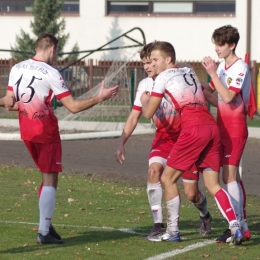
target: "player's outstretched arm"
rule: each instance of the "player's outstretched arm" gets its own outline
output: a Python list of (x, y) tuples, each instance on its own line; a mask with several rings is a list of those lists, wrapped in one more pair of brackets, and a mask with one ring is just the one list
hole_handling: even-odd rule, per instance
[(202, 63), (203, 66), (211, 78), (217, 91), (224, 103), (228, 104), (229, 103), (233, 100), (236, 95), (236, 92), (231, 90), (230, 90), (223, 85), (218, 76), (216, 72), (217, 68), (216, 64), (212, 59), (211, 57), (204, 57)]
[(104, 86), (105, 84), (103, 80), (102, 83), (99, 93), (95, 96), (91, 98), (80, 100), (74, 100), (74, 98), (70, 95), (60, 99), (60, 100), (65, 107), (72, 113), (77, 113), (81, 111), (85, 110), (92, 107), (97, 104), (105, 100), (115, 97), (118, 91), (119, 87), (120, 86), (116, 86), (112, 88), (107, 89), (106, 90)]
[(141, 111), (135, 110), (133, 109), (128, 117), (121, 136), (119, 140), (119, 143), (115, 153), (115, 157), (117, 161), (121, 164), (123, 164), (123, 162), (125, 159), (125, 151), (124, 146), (128, 139), (129, 138), (136, 127), (139, 119), (142, 113)]

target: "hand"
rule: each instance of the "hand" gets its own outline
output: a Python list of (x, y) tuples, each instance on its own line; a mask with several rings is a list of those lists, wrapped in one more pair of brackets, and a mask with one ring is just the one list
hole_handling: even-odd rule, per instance
[(147, 104), (149, 101), (150, 97), (150, 93), (148, 91), (144, 91), (146, 92), (143, 92), (140, 98), (140, 100), (142, 104), (143, 105)]
[(209, 75), (210, 76), (214, 75), (216, 73), (217, 67), (216, 63), (213, 61), (211, 57), (207, 56), (208, 57), (204, 57), (202, 63), (203, 66)]
[(8, 95), (2, 98), (4, 106), (7, 110), (11, 108), (13, 108), (13, 107), (15, 103), (15, 98), (12, 96)]
[(122, 146), (118, 146), (118, 147), (115, 153), (116, 160), (122, 165), (124, 160), (125, 160), (125, 154), (124, 147)]
[(113, 87), (113, 88), (106, 89), (105, 87), (105, 83), (103, 79), (100, 90), (98, 95), (102, 101), (115, 97), (119, 89), (119, 86), (118, 85)]

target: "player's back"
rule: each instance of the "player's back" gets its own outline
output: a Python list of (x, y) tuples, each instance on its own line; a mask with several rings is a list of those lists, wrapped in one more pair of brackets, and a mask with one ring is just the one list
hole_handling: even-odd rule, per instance
[(157, 77), (156, 82), (156, 86), (154, 92), (158, 90), (165, 93), (164, 95), (166, 99), (171, 101), (180, 114), (182, 127), (187, 127), (191, 125), (200, 124), (215, 124), (215, 120), (208, 110), (205, 98), (202, 91), (201, 84), (195, 73), (193, 69), (185, 67), (183, 68), (175, 68), (169, 69), (163, 72)]

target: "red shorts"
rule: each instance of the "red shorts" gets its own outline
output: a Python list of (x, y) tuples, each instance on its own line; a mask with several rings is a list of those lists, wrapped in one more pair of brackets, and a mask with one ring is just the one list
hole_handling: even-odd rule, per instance
[(153, 157), (161, 157), (165, 159), (167, 159), (173, 147), (174, 143), (175, 142), (170, 139), (165, 139), (155, 138), (152, 143), (151, 146), (150, 154), (149, 155), (149, 159), (151, 159)]
[[(165, 139), (155, 138), (152, 143), (150, 152), (149, 157), (149, 164), (153, 162), (156, 162), (161, 163), (165, 168), (165, 161), (168, 157), (172, 149), (175, 142), (170, 139)], [(182, 177), (183, 179), (199, 181), (199, 172), (196, 166), (194, 165), (190, 170), (186, 171), (182, 174)]]
[(227, 165), (239, 166), (239, 163), (241, 159), (247, 139), (243, 138), (235, 137), (222, 136), (221, 139), (222, 146), (221, 157), (221, 163)]
[(219, 130), (217, 125), (214, 124), (210, 125), (196, 125), (186, 128), (182, 130), (179, 137), (177, 141), (174, 145), (167, 162), (167, 166), (177, 169), (186, 171), (191, 169), (194, 164), (199, 168), (210, 168), (215, 171), (219, 172), (220, 168), (220, 150), (221, 146)]
[(181, 175), (182, 179), (197, 181), (199, 180), (199, 169), (195, 166), (197, 165), (193, 165), (191, 169), (186, 171)]
[(38, 169), (43, 173), (55, 173), (60, 172), (62, 171), (61, 158), (61, 142), (53, 143), (37, 143), (29, 141), (24, 140), (24, 142), (34, 161)]

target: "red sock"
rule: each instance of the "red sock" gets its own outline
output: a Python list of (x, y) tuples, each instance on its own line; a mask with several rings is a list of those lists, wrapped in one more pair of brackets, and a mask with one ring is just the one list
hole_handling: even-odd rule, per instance
[(222, 189), (221, 189), (217, 192), (216, 193), (214, 197), (218, 203), (218, 207), (219, 206), (222, 213), (226, 218), (229, 221), (227, 222), (233, 221), (235, 220), (236, 222), (236, 217), (233, 206), (232, 207), (231, 201), (227, 193)]

